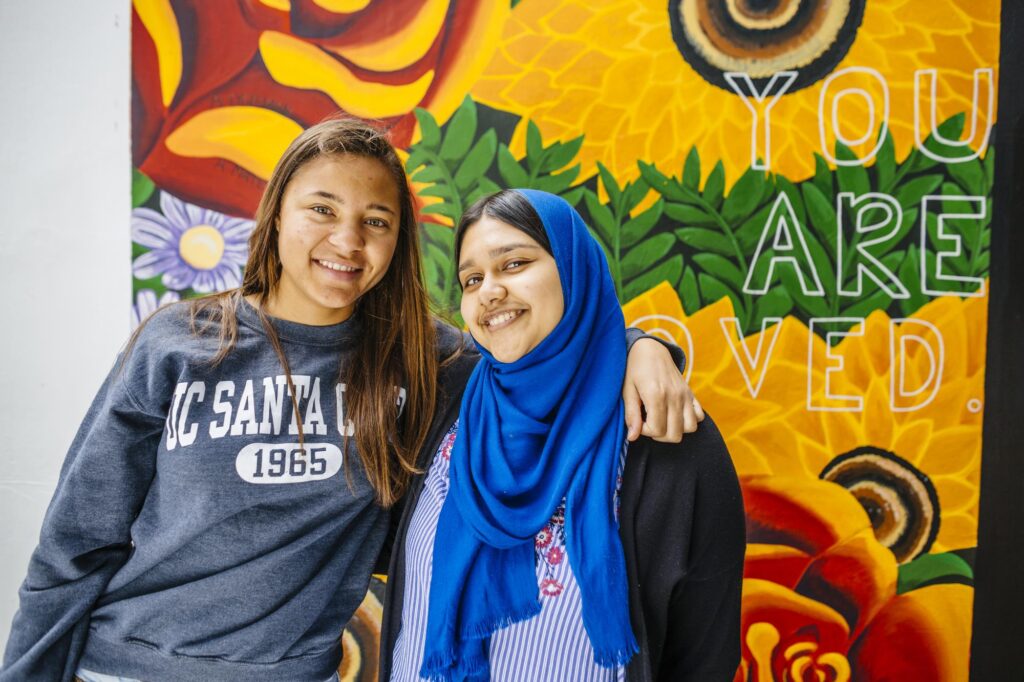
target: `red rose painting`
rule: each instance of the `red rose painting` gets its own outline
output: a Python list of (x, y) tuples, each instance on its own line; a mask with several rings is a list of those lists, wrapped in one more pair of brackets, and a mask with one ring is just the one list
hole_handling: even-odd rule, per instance
[(741, 479), (747, 516), (748, 547), (743, 590), (742, 643), (743, 658), (735, 682), (849, 682), (927, 680), (934, 682), (955, 682), (967, 679), (973, 588), (957, 584), (930, 585), (897, 595), (897, 564), (892, 552), (878, 543), (866, 512), (849, 491), (831, 482), (763, 476)]
[(380, 120), (391, 130), (395, 144), (405, 146), (413, 139), (415, 107), (427, 107), (443, 120), (452, 114), (486, 61), (488, 40), (508, 11), (508, 7), (482, 0), (366, 0), (328, 3), (309, 0), (243, 0), (211, 3), (197, 0), (138, 0), (133, 3), (133, 164), (164, 190), (181, 199), (236, 216), (251, 217), (270, 171), (289, 142), (304, 128), (339, 110), (358, 117)]

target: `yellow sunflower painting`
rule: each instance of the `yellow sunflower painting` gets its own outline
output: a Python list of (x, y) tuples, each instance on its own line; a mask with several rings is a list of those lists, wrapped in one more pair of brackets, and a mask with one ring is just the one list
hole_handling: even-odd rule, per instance
[[(717, 6), (742, 7), (749, 3), (640, 0), (565, 1), (525, 0), (517, 4), (505, 26), (497, 51), (470, 94), (479, 102), (533, 121), (546, 138), (563, 141), (587, 133), (580, 155), (583, 176), (593, 175), (599, 160), (621, 180), (637, 177), (637, 158), (667, 168), (676, 168), (694, 145), (702, 158), (723, 160), (729, 185), (751, 164), (752, 115), (743, 99), (729, 89), (713, 85), (687, 61), (672, 33), (671, 18), (681, 15), (683, 23), (697, 24)], [(974, 69), (998, 69), (1000, 3), (996, 0), (897, 0), (890, 2), (847, 2), (831, 3), (778, 2), (775, 16), (745, 17), (745, 29), (759, 22), (776, 34), (797, 18), (796, 5), (860, 7), (860, 25), (843, 27), (828, 13), (810, 23), (822, 31), (845, 29), (853, 41), (832, 70), (854, 67), (872, 70), (884, 80), (889, 93), (889, 126), (900, 159), (914, 147), (914, 102), (915, 70), (936, 69), (936, 109), (940, 120), (973, 109)], [(782, 96), (771, 109), (770, 169), (796, 182), (814, 173), (814, 152), (821, 153), (819, 98), (823, 85), (820, 81)], [(879, 106), (861, 97), (843, 97), (838, 109), (839, 133), (860, 152), (873, 146), (882, 118)], [(721, 46), (731, 44), (728, 35), (709, 35), (694, 44), (704, 56), (734, 70), (751, 70), (741, 51), (730, 53)], [(778, 55), (784, 45), (768, 54), (767, 68), (809, 69), (815, 54), (785, 62)], [(875, 75), (853, 74), (846, 81), (881, 98), (882, 86)], [(525, 150), (526, 125), (522, 122), (514, 134), (511, 149), (519, 157)], [(977, 126), (983, 130), (996, 116), (980, 97)], [(803, 52), (812, 51), (820, 36), (797, 34)], [(826, 106), (824, 120), (829, 145), (833, 139), (831, 107)], [(972, 139), (976, 148), (983, 140), (980, 132)]]
[[(674, 291), (664, 284), (623, 306), (626, 322), (668, 336), (689, 352), (691, 386), (723, 430), (740, 476), (761, 475), (832, 480), (848, 488), (868, 512), (880, 540), (905, 562), (926, 551), (939, 552), (976, 546), (977, 527), (987, 298), (941, 297), (922, 307), (910, 321), (894, 322), (885, 312), (875, 311), (831, 348), (802, 322), (791, 317), (741, 341), (735, 331), (731, 301), (723, 299), (688, 316)], [(908, 336), (921, 341), (901, 344)], [(909, 395), (914, 404), (902, 404)]]

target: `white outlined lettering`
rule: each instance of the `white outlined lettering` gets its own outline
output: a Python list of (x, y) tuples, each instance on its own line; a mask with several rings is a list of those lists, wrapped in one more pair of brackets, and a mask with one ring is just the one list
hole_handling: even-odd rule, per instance
[[(869, 252), (869, 248), (890, 241), (899, 230), (903, 215), (901, 206), (895, 198), (887, 194), (873, 192), (857, 196), (849, 192), (841, 192), (837, 197), (837, 253), (836, 262), (837, 290), (840, 296), (863, 296), (863, 281), (865, 274), (871, 279), (889, 296), (896, 299), (909, 298), (910, 293), (895, 274)], [(845, 242), (844, 226), (848, 221), (852, 226), (854, 236), (876, 233), (875, 237), (856, 243), (853, 264), (856, 274), (852, 288), (843, 288), (846, 279), (844, 246)], [(881, 211), (885, 217), (875, 223), (867, 223), (867, 216), (871, 210)]]
[[(629, 322), (627, 326), (643, 329), (647, 333), (655, 336), (659, 336), (676, 344), (676, 334), (681, 332), (685, 340), (683, 348), (686, 358), (683, 376), (688, 383), (695, 363), (693, 338), (689, 330), (683, 322), (671, 316), (657, 314), (639, 317)], [(662, 326), (653, 325), (648, 323), (667, 323), (675, 328), (675, 332)]]
[(773, 74), (763, 91), (759, 93), (749, 75), (741, 72), (725, 72), (724, 78), (732, 89), (741, 99), (752, 115), (751, 142), (751, 167), (755, 170), (767, 170), (771, 169), (770, 112), (780, 98), (789, 88), (798, 76), (798, 71), (780, 71)]
[[(919, 151), (937, 162), (950, 163), (966, 162), (979, 157), (982, 150), (987, 149), (993, 125), (993, 116), (995, 92), (993, 68), (978, 68), (973, 71), (973, 85), (970, 132), (969, 136), (963, 140), (954, 140), (943, 137), (938, 131), (937, 110), (937, 87), (938, 75), (936, 69), (920, 69), (915, 71), (914, 80), (914, 109), (915, 143)], [(950, 156), (928, 149), (924, 143), (926, 136), (923, 124), (924, 113), (922, 105), (922, 82), (923, 78), (928, 78), (929, 112), (928, 124), (930, 133), (942, 146), (964, 150), (964, 154)], [(985, 126), (980, 142), (976, 142), (978, 134), (979, 99), (982, 79), (985, 81)]]
[[(945, 195), (928, 195), (923, 198), (921, 204), (920, 247), (921, 292), (938, 297), (950, 293), (971, 297), (983, 297), (985, 293), (985, 280), (979, 277), (954, 275), (944, 272), (943, 263), (946, 258), (958, 258), (963, 252), (963, 239), (961, 235), (951, 233), (948, 228), (948, 219), (973, 219), (982, 220), (986, 217), (987, 205), (985, 197), (977, 196)], [(940, 244), (935, 245), (935, 273), (929, 273), (927, 260), (928, 246), (927, 218), (930, 213), (936, 214), (937, 224), (936, 235)], [(975, 292), (961, 292), (954, 289), (943, 289), (938, 287), (942, 281), (969, 284), (979, 287)], [(975, 209), (964, 212), (948, 212), (943, 209), (940, 202), (965, 202)], [(954, 250), (942, 250), (940, 245), (942, 242), (956, 246)], [(939, 208), (931, 209), (932, 204), (939, 204)]]
[[(823, 297), (825, 293), (819, 276), (815, 268), (792, 204), (785, 192), (780, 192), (765, 223), (757, 248), (750, 264), (743, 291), (749, 294), (766, 294), (775, 277), (774, 269), (777, 263), (790, 263), (795, 270), (804, 295), (809, 296)], [(753, 280), (770, 235), (772, 239), (771, 248), (774, 252), (765, 271), (765, 275), (760, 282), (755, 284)], [(810, 271), (810, 280), (805, 272), (805, 268)], [(799, 242), (799, 250), (795, 246), (795, 242)]]
[[(863, 397), (839, 394), (833, 394), (831, 390), (831, 381), (832, 375), (844, 369), (845, 361), (843, 357), (832, 353), (833, 338), (863, 335), (863, 318), (830, 317), (828, 318), (811, 318), (808, 326), (807, 387), (807, 409), (811, 411), (834, 412), (858, 412), (863, 410)], [(859, 328), (840, 332), (826, 332), (824, 336), (825, 360), (831, 365), (824, 367), (822, 392), (823, 398), (820, 403), (814, 403), (814, 396), (819, 387), (815, 386), (814, 345), (817, 335), (814, 327), (834, 323), (859, 326)]]
[[(933, 401), (942, 383), (945, 353), (944, 340), (940, 331), (933, 323), (917, 318), (893, 318), (890, 322), (890, 405), (893, 412), (909, 412), (924, 408)], [(906, 373), (908, 358), (908, 342), (917, 343), (927, 353), (929, 360), (929, 374), (917, 387), (909, 388)], [(932, 345), (924, 336), (910, 332), (907, 328), (915, 326), (931, 331), (936, 343)], [(909, 402), (905, 400), (924, 394), (928, 390), (925, 398), (916, 402)], [(899, 340), (899, 346), (897, 351), (897, 336)]]
[[(890, 100), (888, 84), (883, 76), (877, 70), (868, 67), (852, 66), (833, 73), (824, 81), (820, 94), (818, 123), (820, 141), (823, 155), (831, 163), (841, 166), (855, 166), (864, 165), (875, 157), (880, 149), (887, 131), (890, 112)], [(832, 85), (838, 79), (853, 74), (864, 74), (876, 80), (881, 88), (882, 100), (881, 130), (875, 145), (864, 157), (852, 159), (837, 159), (833, 153), (826, 131), (826, 108)], [(831, 132), (838, 141), (851, 148), (856, 147), (868, 141), (877, 128), (875, 98), (872, 93), (862, 87), (850, 87), (841, 90), (834, 95), (831, 105)], [(853, 139), (844, 136), (839, 121), (839, 106), (844, 97), (860, 96), (867, 104), (869, 116), (865, 130), (861, 137)]]
[[(734, 317), (726, 317), (719, 320), (724, 335), (752, 398), (756, 398), (761, 390), (772, 353), (782, 327), (782, 318), (774, 317), (764, 317), (761, 322), (761, 330), (753, 356), (751, 356), (747, 343), (743, 337), (738, 318)], [(772, 326), (767, 349), (762, 356), (765, 339), (769, 337), (768, 326)], [(751, 380), (751, 372), (757, 372), (756, 386)]]

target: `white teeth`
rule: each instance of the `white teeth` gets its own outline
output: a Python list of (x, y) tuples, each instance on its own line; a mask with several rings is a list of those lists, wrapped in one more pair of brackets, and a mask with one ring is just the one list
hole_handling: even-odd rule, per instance
[(487, 319), (483, 324), (488, 327), (500, 325), (510, 321), (521, 315), (522, 311), (509, 311)]
[(317, 263), (329, 269), (341, 272), (355, 272), (359, 269), (351, 266), (347, 266), (329, 261), (317, 259)]

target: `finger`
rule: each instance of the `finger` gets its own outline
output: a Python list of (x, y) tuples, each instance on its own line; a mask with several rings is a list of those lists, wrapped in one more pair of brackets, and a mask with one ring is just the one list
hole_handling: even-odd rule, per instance
[(644, 404), (646, 411), (646, 418), (643, 422), (642, 434), (659, 441), (665, 435), (667, 428), (668, 413), (669, 405), (666, 397), (663, 392), (661, 396), (646, 401)]
[(703, 421), (706, 415), (698, 399), (694, 396), (692, 403), (696, 416), (697, 422)]
[(635, 387), (628, 385), (623, 388), (624, 414), (627, 427), (627, 439), (631, 442), (636, 440), (641, 433), (643, 425), (640, 396)]
[(689, 403), (684, 403), (681, 398), (677, 400), (669, 401), (669, 407), (666, 425), (666, 430), (660, 441), (668, 443), (678, 443), (682, 440), (683, 436), (685, 421), (684, 419), (686, 410), (689, 406)]
[(698, 427), (698, 420), (695, 407), (695, 401), (690, 403), (689, 403), (683, 413), (682, 426), (685, 433), (694, 433)]

